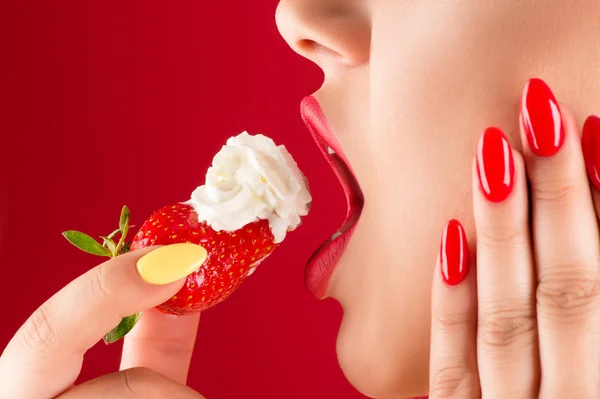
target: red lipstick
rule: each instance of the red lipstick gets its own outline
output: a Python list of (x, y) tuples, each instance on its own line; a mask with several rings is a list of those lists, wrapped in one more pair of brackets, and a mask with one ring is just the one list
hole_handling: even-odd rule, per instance
[(309, 131), (340, 182), (345, 193), (347, 209), (345, 218), (339, 230), (332, 235), (311, 257), (307, 265), (305, 273), (305, 283), (309, 291), (317, 298), (325, 297), (330, 280), (335, 268), (348, 244), (353, 234), (364, 204), (364, 198), (360, 187), (349, 163), (337, 139), (324, 115), (318, 102), (313, 96), (305, 97), (301, 104), (301, 115)]

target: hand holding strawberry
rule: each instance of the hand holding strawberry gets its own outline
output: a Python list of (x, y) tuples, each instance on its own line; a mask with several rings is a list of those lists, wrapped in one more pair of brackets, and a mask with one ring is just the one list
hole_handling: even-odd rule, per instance
[[(305, 179), (292, 157), (283, 146), (277, 147), (271, 139), (261, 135), (252, 136), (244, 132), (239, 136), (231, 138), (215, 157), (206, 177), (206, 184), (195, 190), (190, 201), (164, 207), (155, 212), (142, 226), (130, 244), (125, 241), (129, 230), (129, 210), (124, 206), (121, 217), (120, 228), (105, 237), (101, 237), (103, 244), (82, 233), (72, 231), (64, 233), (65, 237), (78, 248), (95, 255), (113, 257), (130, 250), (135, 250), (155, 245), (169, 245), (179, 243), (194, 243), (206, 248), (208, 255), (203, 265), (189, 276), (180, 291), (157, 308), (163, 312), (178, 315), (184, 315), (205, 310), (223, 301), (237, 289), (247, 276), (253, 273), (256, 267), (275, 250), (285, 237), (286, 232), (294, 230), (300, 223), (301, 216), (306, 216), (312, 200)], [(111, 343), (121, 338), (131, 330), (141, 315), (137, 314), (126, 318), (104, 338), (106, 343)]]

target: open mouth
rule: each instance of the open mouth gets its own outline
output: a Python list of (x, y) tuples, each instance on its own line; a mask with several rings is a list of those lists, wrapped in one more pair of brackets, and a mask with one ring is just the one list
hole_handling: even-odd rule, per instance
[(301, 106), (301, 115), (307, 127), (341, 184), (346, 197), (347, 209), (345, 218), (341, 226), (309, 259), (305, 272), (305, 283), (309, 291), (317, 298), (325, 298), (330, 279), (336, 266), (350, 241), (353, 234), (363, 207), (364, 199), (361, 189), (349, 163), (335, 135), (329, 125), (315, 97), (310, 96), (303, 99)]

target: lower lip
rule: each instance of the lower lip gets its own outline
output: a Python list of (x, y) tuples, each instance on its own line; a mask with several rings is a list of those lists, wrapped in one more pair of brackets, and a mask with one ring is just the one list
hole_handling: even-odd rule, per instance
[(331, 277), (347, 246), (348, 245), (356, 227), (356, 224), (335, 238), (327, 241), (320, 249), (315, 252), (309, 260), (305, 270), (305, 283), (308, 290), (317, 298), (321, 299), (326, 297), (327, 291)]
[[(320, 247), (310, 258), (305, 271), (305, 283), (309, 291), (317, 298), (324, 298), (335, 268), (349, 243), (354, 232), (363, 206), (363, 196), (356, 179), (335, 136), (331, 130), (316, 100), (312, 97), (308, 97), (303, 100), (301, 108), (304, 121), (313, 137), (341, 183), (347, 200), (347, 211), (345, 219), (339, 231)], [(334, 150), (335, 154), (329, 154), (327, 146)]]

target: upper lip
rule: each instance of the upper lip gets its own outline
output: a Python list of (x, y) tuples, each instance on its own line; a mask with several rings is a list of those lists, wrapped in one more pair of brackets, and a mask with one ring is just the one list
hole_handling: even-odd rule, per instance
[[(364, 198), (360, 187), (350, 164), (328, 122), (322, 112), (317, 100), (313, 96), (309, 96), (303, 99), (301, 106), (301, 115), (310, 132), (326, 160), (330, 165), (341, 184), (345, 195), (347, 207), (346, 214), (343, 223), (338, 231), (342, 233), (354, 228), (363, 208)], [(324, 295), (324, 291), (327, 287), (321, 287), (317, 292), (313, 292), (317, 297)], [(325, 285), (329, 282), (322, 282)]]
[[(338, 179), (342, 185), (347, 202), (347, 213), (343, 224), (347, 224), (352, 218), (356, 219), (356, 209), (362, 209), (364, 198), (354, 172), (346, 156), (323, 114), (315, 112), (315, 109), (320, 109), (318, 102), (313, 96), (308, 96), (303, 99), (301, 106), (301, 114), (305, 124), (309, 126), (309, 130), (315, 141), (318, 145), (327, 162), (331, 165)], [(337, 162), (336, 158), (331, 156), (328, 147), (341, 159), (342, 163)]]

